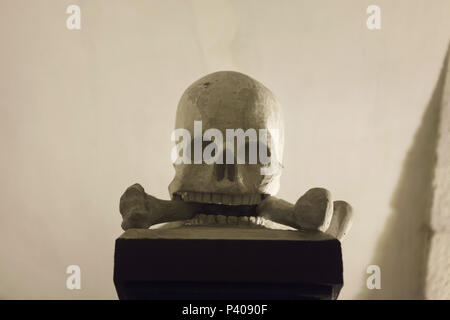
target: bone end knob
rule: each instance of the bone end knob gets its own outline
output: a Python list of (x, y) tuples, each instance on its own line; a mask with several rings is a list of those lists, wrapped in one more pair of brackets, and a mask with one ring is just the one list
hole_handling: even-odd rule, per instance
[(128, 188), (120, 198), (120, 207), (119, 205), (120, 212), (123, 218), (122, 229), (125, 230), (132, 228), (142, 228), (144, 229), (149, 228), (151, 224), (148, 218), (148, 213), (145, 204), (146, 198), (146, 194), (142, 186), (138, 184), (134, 184)]
[(340, 240), (346, 235), (350, 229), (352, 224), (353, 216), (353, 210), (350, 204), (344, 201), (334, 201), (333, 206), (333, 214), (330, 225), (326, 232), (328, 234)]
[(294, 217), (297, 223), (305, 230), (318, 230), (323, 232), (329, 228), (332, 216), (332, 204), (331, 195), (329, 191), (323, 188), (314, 188), (307, 191), (303, 196), (299, 198), (294, 207)]

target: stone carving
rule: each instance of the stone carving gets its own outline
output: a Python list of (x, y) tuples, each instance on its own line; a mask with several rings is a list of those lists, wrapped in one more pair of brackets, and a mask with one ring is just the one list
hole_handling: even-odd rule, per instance
[[(191, 139), (186, 149), (191, 163), (174, 162), (176, 174), (168, 189), (172, 200), (167, 201), (158, 199), (145, 193), (143, 187), (138, 184), (133, 185), (127, 189), (120, 199), (120, 211), (123, 217), (122, 229), (126, 230), (132, 228), (146, 228), (161, 223), (178, 221), (187, 224), (216, 225), (231, 225), (248, 228), (274, 226), (278, 228), (296, 229), (305, 232), (324, 232), (340, 240), (350, 228), (352, 217), (352, 207), (344, 201), (332, 201), (330, 192), (322, 188), (310, 189), (293, 204), (275, 197), (279, 187), (284, 140), (284, 128), (281, 108), (274, 95), (259, 82), (241, 73), (224, 71), (210, 74), (193, 83), (184, 93), (178, 105), (175, 129), (185, 130)], [(228, 137), (228, 129), (242, 129), (245, 133), (249, 129), (259, 130), (259, 144), (262, 136), (267, 135), (263, 144), (252, 145), (250, 137), (244, 144), (231, 145), (231, 151)], [(201, 158), (208, 144), (214, 145), (214, 159), (226, 159), (227, 161), (208, 163)], [(238, 158), (239, 152), (238, 148), (243, 146), (246, 159), (258, 148), (255, 159), (246, 161)], [(271, 161), (254, 161), (261, 158), (261, 149), (265, 149), (266, 156)], [(202, 129), (214, 128), (214, 139)], [(197, 140), (201, 147), (200, 152), (193, 150)], [(226, 143), (222, 143), (216, 133), (226, 138)], [(201, 130), (195, 127), (201, 122)]]

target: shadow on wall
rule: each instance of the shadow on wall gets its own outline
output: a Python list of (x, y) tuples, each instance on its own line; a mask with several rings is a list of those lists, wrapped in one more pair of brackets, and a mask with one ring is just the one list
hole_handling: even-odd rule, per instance
[(371, 263), (379, 266), (381, 270), (381, 289), (368, 290), (364, 281), (364, 286), (358, 296), (359, 299), (425, 299), (425, 282), (429, 243), (431, 235), (430, 222), (431, 208), (433, 196), (433, 185), (434, 171), (437, 157), (436, 152), (442, 93), (445, 81), (445, 69), (450, 51), (447, 51), (447, 55), (434, 91), (422, 119), (421, 125), (415, 135), (413, 143), (408, 152), (403, 164), (403, 168), (391, 203), (392, 212), (386, 223), (385, 231), (381, 236)]

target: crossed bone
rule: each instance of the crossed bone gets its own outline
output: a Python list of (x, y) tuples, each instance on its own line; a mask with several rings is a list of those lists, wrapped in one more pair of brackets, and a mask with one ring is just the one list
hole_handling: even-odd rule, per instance
[[(271, 196), (266, 197), (255, 209), (258, 216), (276, 223), (291, 227), (305, 232), (318, 231), (323, 232), (341, 240), (351, 227), (352, 219), (352, 207), (344, 201), (331, 201), (331, 196), (328, 190), (321, 188), (314, 188), (307, 191), (303, 196), (299, 198), (295, 205), (281, 199)], [(120, 198), (120, 212), (123, 218), (122, 226), (124, 230), (135, 228), (145, 229), (157, 224), (191, 219), (197, 214), (203, 213), (204, 204), (179, 200), (161, 200), (147, 194), (142, 186), (137, 183), (128, 188)]]

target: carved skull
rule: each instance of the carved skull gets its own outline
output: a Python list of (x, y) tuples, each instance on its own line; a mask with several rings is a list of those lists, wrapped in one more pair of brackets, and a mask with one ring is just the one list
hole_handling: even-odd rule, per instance
[[(144, 228), (169, 222), (180, 222), (185, 225), (211, 225), (219, 227), (225, 225), (249, 227), (292, 228), (304, 232), (324, 232), (333, 237), (342, 238), (351, 227), (352, 217), (352, 208), (346, 201), (332, 201), (330, 192), (323, 188), (312, 188), (299, 198), (295, 204), (274, 197), (279, 188), (284, 138), (283, 119), (280, 106), (272, 93), (259, 82), (241, 73), (227, 71), (209, 74), (194, 83), (184, 92), (178, 105), (175, 130), (172, 139), (177, 142), (177, 133), (182, 132), (183, 147), (172, 153), (176, 175), (168, 187), (172, 200), (167, 201), (158, 199), (146, 193), (142, 185), (134, 184), (125, 191), (120, 200), (120, 211), (123, 217), (122, 226), (124, 230), (132, 228)], [(209, 153), (215, 161), (206, 161), (203, 156), (213, 149), (214, 153)], [(236, 131), (243, 133), (237, 143)], [(247, 134), (258, 130), (258, 135)], [(234, 131), (229, 140), (229, 130)], [(181, 149), (184, 155), (178, 154)]]
[[(268, 136), (266, 145), (268, 154), (275, 152), (278, 163), (277, 168), (271, 174), (261, 175), (261, 167), (270, 166), (270, 163), (262, 164), (260, 160), (253, 164), (240, 164), (235, 160), (233, 164), (221, 163), (207, 164), (203, 162), (199, 164), (174, 164), (176, 174), (169, 186), (169, 191), (172, 198), (181, 198), (186, 201), (232, 205), (258, 205), (266, 195), (275, 195), (279, 188), (284, 139), (284, 128), (281, 108), (272, 92), (259, 82), (241, 73), (228, 71), (222, 71), (207, 75), (194, 83), (184, 92), (178, 105), (175, 129), (183, 128), (189, 131), (192, 138), (191, 146), (197, 138), (201, 141), (203, 137), (194, 132), (194, 121), (202, 121), (202, 133), (211, 127), (222, 131), (224, 142), (221, 147), (225, 159), (227, 129), (253, 129), (258, 132), (262, 129), (277, 129), (278, 137), (271, 136), (271, 131), (267, 131)], [(247, 155), (249, 146), (248, 140), (245, 145)], [(212, 142), (202, 142), (202, 147)], [(231, 150), (233, 154), (237, 155), (237, 150)]]

